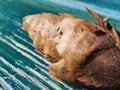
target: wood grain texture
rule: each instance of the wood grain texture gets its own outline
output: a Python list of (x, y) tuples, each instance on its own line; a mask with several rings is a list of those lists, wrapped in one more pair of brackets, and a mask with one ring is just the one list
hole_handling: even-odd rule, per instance
[[(3, 90), (79, 90), (79, 89), (71, 84), (58, 81), (49, 76), (48, 72), (48, 68), (49, 62), (43, 58), (43, 56), (32, 46), (32, 42), (28, 36), (27, 33), (22, 30), (22, 18), (27, 15), (32, 14), (43, 12), (60, 13), (69, 13), (81, 18), (90, 20), (94, 21), (92, 17), (85, 11), (85, 7), (88, 7), (98, 12), (104, 16), (109, 16), (111, 24), (117, 24), (117, 28), (120, 32), (120, 26), (119, 21), (120, 23), (120, 16), (119, 18), (120, 13), (120, 9), (119, 5), (116, 4), (118, 0), (114, 0), (117, 1), (113, 4), (107, 3), (109, 2), (104, 2), (105, 5), (102, 4), (103, 0), (101, 0), (101, 2), (98, 1), (94, 2), (94, 0), (91, 0), (91, 2), (82, 1), (74, 0), (63, 0), (61, 3), (61, 0), (35, 0), (37, 1), (31, 0), (0, 0), (0, 89), (3, 88)], [(98, 4), (98, 2), (99, 3), (99, 7)]]

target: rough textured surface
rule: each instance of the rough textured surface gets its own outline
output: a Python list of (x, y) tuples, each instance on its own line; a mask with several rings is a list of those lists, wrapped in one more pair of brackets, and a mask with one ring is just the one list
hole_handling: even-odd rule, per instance
[(106, 50), (103, 50), (99, 52), (94, 52), (88, 59), (89, 62), (88, 62), (81, 68), (80, 69), (76, 74), (76, 84), (80, 86), (87, 86), (85, 87), (95, 89), (97, 88), (101, 88), (103, 90), (104, 87), (105, 90), (108, 89), (112, 89), (112, 90), (117, 88), (119, 87), (120, 89), (120, 55), (119, 57), (120, 53), (120, 49), (119, 51), (117, 47), (113, 47)]
[(39, 14), (26, 16), (23, 20), (23, 26), (25, 30), (29, 33), (29, 35), (33, 41), (34, 46), (40, 51), (41, 51), (48, 60), (53, 63), (49, 67), (49, 73), (54, 77), (66, 81), (77, 84), (77, 85), (89, 88), (94, 88), (103, 89), (110, 88), (110, 89), (119, 87), (120, 85), (120, 71), (119, 73), (120, 65), (120, 41), (118, 33), (115, 28), (115, 27), (110, 25), (108, 22), (108, 18), (102, 18), (100, 15), (93, 11), (87, 8), (88, 12), (93, 15), (93, 17), (97, 20), (99, 24), (94, 23), (83, 19), (77, 18), (68, 14), (64, 14), (56, 15), (48, 13)]
[(90, 8), (98, 12), (104, 16), (108, 16), (110, 19), (111, 24), (116, 24), (117, 30), (119, 30), (120, 32), (120, 16), (119, 18), (120, 12), (120, 5), (119, 0), (98, 0), (94, 1), (94, 0), (83, 0), (62, 0), (62, 3), (61, 0), (0, 0), (0, 89), (7, 90), (83, 90), (71, 84), (67, 83), (65, 83), (53, 78), (48, 74), (48, 69), (49, 61), (45, 60), (37, 50), (33, 47), (32, 42), (28, 36), (28, 34), (23, 30), (22, 25), (22, 18), (27, 15), (44, 12), (59, 13), (69, 13), (82, 18), (93, 21), (95, 20), (86, 12), (84, 7), (85, 5)]

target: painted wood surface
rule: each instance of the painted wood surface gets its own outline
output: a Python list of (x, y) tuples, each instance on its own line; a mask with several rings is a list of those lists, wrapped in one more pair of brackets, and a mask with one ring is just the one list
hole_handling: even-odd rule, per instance
[(44, 12), (48, 12), (57, 14), (60, 13), (69, 13), (81, 18), (93, 21), (95, 21), (85, 9), (85, 7), (91, 8), (105, 17), (106, 16), (110, 17), (110, 21), (112, 25), (116, 25), (118, 30), (120, 31), (120, 5), (119, 0), (112, 0), (113, 4), (110, 3), (109, 0), (103, 1), (105, 0), (0, 0), (0, 89), (7, 90), (79, 90), (79, 88), (71, 84), (63, 82), (56, 80), (49, 76), (48, 72), (48, 68), (49, 62), (43, 58), (42, 54), (36, 50), (33, 46), (31, 41), (28, 35), (24, 30), (23, 32), (22, 23), (22, 18), (27, 15), (32, 14), (34, 14)]

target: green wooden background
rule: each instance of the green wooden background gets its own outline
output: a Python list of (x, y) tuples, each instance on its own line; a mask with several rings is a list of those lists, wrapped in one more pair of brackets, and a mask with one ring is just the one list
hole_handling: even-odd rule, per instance
[(0, 89), (7, 90), (79, 90), (79, 88), (69, 83), (58, 81), (49, 76), (48, 71), (48, 66), (50, 63), (44, 59), (40, 53), (33, 47), (32, 42), (25, 31), (23, 31), (22, 24), (22, 18), (27, 15), (32, 14), (43, 12), (48, 12), (57, 14), (58, 13), (69, 13), (81, 18), (90, 20), (95, 21), (85, 9), (85, 7), (91, 8), (97, 12), (98, 12), (104, 16), (106, 16), (110, 17), (110, 21), (112, 25), (116, 24), (118, 30), (120, 30), (120, 7), (119, 0), (111, 0), (112, 4), (107, 0), (106, 1), (102, 0), (0, 0)]

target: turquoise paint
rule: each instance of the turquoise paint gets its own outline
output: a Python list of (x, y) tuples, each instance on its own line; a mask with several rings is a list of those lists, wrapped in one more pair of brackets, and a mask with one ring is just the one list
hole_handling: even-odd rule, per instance
[[(100, 1), (92, 0), (62, 0), (62, 3), (61, 0), (24, 0), (0, 0), (0, 87), (1, 87), (6, 90), (10, 90), (9, 84), (15, 90), (24, 90), (28, 89), (35, 90), (39, 90), (46, 89), (55, 90), (55, 88), (60, 88), (63, 90), (68, 90), (72, 89), (75, 90), (79, 90), (79, 88), (69, 83), (61, 82), (49, 76), (48, 72), (48, 68), (49, 62), (45, 60), (39, 58), (41, 57), (43, 58), (42, 54), (37, 51), (36, 50), (32, 45), (32, 42), (28, 35), (22, 28), (22, 18), (27, 15), (32, 14), (33, 14), (44, 12), (48, 12), (57, 14), (60, 13), (69, 13), (78, 17), (96, 22), (88, 12), (86, 12), (85, 7), (88, 7), (98, 12), (105, 17), (105, 16), (109, 16), (110, 18), (110, 22), (112, 25), (117, 24), (117, 28), (120, 32), (120, 26), (119, 21), (120, 23), (120, 16), (119, 18), (120, 12), (120, 5), (118, 0), (112, 0), (113, 4), (110, 3), (109, 0), (98, 0)], [(54, 88), (51, 84), (47, 82), (51, 82), (55, 84)], [(25, 48), (24, 48), (18, 45), (22, 44)], [(41, 79), (40, 75), (46, 77)], [(11, 78), (13, 75), (16, 79)], [(33, 70), (35, 73), (31, 71), (29, 70)], [(35, 80), (37, 81), (35, 83), (34, 79)], [(43, 86), (39, 85), (43, 84)]]

